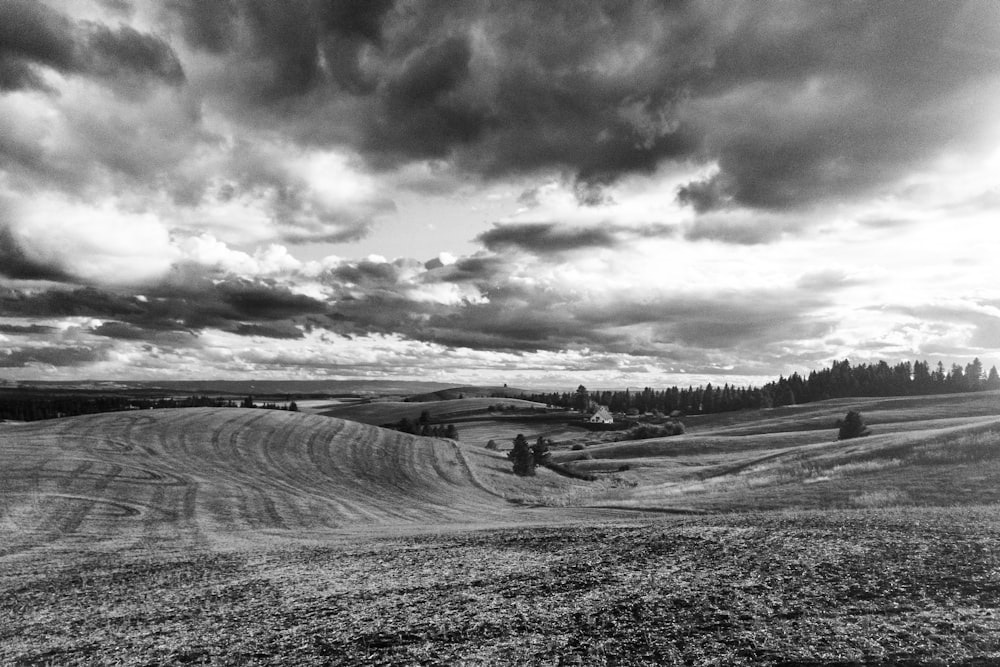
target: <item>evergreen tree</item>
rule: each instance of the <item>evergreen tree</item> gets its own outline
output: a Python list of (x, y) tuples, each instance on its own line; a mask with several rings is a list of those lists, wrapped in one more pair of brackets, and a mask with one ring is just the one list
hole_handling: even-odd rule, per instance
[(986, 381), (986, 389), (1000, 389), (1000, 376), (995, 365), (990, 368), (988, 377)]
[(967, 388), (972, 391), (976, 391), (980, 389), (983, 381), (983, 369), (981, 361), (977, 357), (969, 364), (965, 367), (965, 377)]
[(521, 476), (534, 476), (536, 466), (534, 456), (530, 446), (525, 438), (522, 434), (518, 434), (513, 441), (513, 449), (508, 453), (508, 457), (512, 460), (514, 474)]
[(853, 410), (848, 412), (845, 418), (840, 425), (838, 439), (842, 440), (866, 436), (871, 433), (865, 424), (859, 412)]

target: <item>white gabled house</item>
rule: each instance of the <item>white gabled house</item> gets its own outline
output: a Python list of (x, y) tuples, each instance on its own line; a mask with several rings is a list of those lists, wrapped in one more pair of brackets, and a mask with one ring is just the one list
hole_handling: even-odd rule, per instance
[(613, 423), (614, 419), (607, 407), (600, 405), (593, 415), (587, 420), (591, 423), (608, 424)]

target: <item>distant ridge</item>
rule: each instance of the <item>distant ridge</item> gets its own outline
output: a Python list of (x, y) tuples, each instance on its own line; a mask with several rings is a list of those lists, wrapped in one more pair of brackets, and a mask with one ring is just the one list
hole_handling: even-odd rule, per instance
[(453, 386), (447, 383), (394, 380), (168, 380), (158, 381), (108, 380), (85, 380), (81, 381), (24, 381), (16, 383), (19, 387), (30, 388), (101, 391), (141, 390), (154, 391), (161, 390), (184, 393), (215, 393), (239, 395), (252, 394), (270, 395), (283, 394), (303, 395), (308, 394), (393, 394), (403, 396), (446, 389)]
[(436, 389), (411, 396), (405, 400), (409, 402), (428, 402), (466, 398), (521, 398), (535, 393), (526, 390), (504, 386), (449, 386), (442, 389)]

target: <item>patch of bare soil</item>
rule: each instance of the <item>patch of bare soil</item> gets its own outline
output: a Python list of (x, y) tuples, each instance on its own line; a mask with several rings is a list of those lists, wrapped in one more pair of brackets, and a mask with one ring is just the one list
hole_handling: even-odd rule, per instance
[(169, 542), (102, 551), (42, 550), (6, 559), (0, 568), (0, 663), (7, 664), (605, 664), (995, 664), (1000, 658), (1000, 513), (993, 506), (974, 509), (936, 509), (740, 514), (726, 516), (510, 528), (418, 535), (384, 535), (299, 545), (282, 544), (221, 552), (207, 549), (173, 550)]

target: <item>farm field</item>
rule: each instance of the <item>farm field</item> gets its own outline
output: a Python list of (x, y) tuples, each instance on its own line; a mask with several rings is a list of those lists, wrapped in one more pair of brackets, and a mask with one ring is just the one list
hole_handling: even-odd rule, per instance
[(350, 420), (377, 426), (384, 424), (395, 423), (404, 418), (415, 422), (425, 410), (433, 420), (440, 422), (453, 421), (477, 416), (489, 420), (489, 406), (501, 405), (524, 409), (545, 408), (542, 404), (520, 399), (492, 398), (465, 398), (460, 399), (416, 402), (379, 400), (368, 402), (361, 402), (334, 406), (317, 413), (326, 416)]
[[(475, 444), (415, 437), (336, 418), (268, 410), (206, 408), (121, 412), (0, 427), (0, 664), (900, 664), (994, 664), (1000, 652), (1000, 395), (984, 393), (969, 396), (833, 401), (795, 408), (690, 419), (685, 436), (597, 445), (553, 454), (567, 466), (595, 472), (598, 481), (585, 483), (541, 468), (535, 478), (515, 478), (505, 455)], [(867, 438), (837, 442), (834, 422), (848, 409), (860, 409), (874, 432)]]

